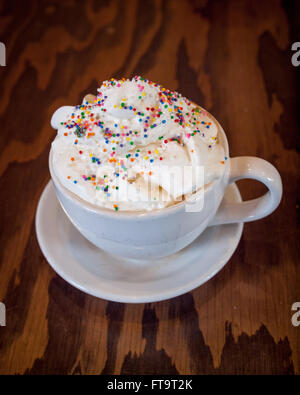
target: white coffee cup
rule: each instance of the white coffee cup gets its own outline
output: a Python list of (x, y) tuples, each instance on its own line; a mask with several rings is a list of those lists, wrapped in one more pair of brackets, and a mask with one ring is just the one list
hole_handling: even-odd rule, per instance
[[(55, 174), (53, 167), (53, 154), (51, 149), (49, 157), (49, 166), (56, 193), (62, 207), (70, 220), (82, 235), (95, 245), (109, 253), (127, 258), (142, 259), (146, 260), (165, 256), (175, 253), (188, 245), (200, 235), (208, 226), (233, 223), (254, 221), (265, 217), (274, 211), (280, 203), (282, 192), (282, 185), (281, 178), (275, 167), (265, 160), (255, 157), (237, 157), (228, 159), (225, 163), (225, 170), (222, 177), (204, 188), (203, 209), (192, 213), (185, 209), (187, 204), (183, 201), (171, 206), (154, 211), (144, 212), (129, 212), (115, 211), (93, 205), (85, 201), (63, 186)], [(238, 180), (247, 178), (260, 181), (268, 187), (268, 192), (261, 197), (243, 202), (224, 205), (220, 205), (225, 191), (228, 185)], [(219, 124), (219, 141), (225, 149), (225, 155), (229, 158), (228, 141), (222, 128)]]

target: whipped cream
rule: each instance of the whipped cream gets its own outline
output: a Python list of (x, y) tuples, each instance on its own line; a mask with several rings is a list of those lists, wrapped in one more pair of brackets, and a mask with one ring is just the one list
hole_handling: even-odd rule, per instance
[(52, 144), (53, 158), (53, 167), (56, 175), (64, 186), (89, 203), (117, 210), (151, 210), (165, 207), (182, 200), (223, 175), (226, 159), (223, 148), (218, 141), (218, 126), (210, 114), (178, 93), (164, 88), (158, 84), (138, 76), (130, 80), (122, 79), (105, 81), (99, 89), (97, 95), (87, 95), (81, 105), (60, 107), (53, 115), (51, 122), (52, 127), (57, 130), (57, 135)]

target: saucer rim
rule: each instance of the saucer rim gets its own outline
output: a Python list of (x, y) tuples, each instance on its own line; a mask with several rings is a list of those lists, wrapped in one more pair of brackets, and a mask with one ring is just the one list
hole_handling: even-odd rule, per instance
[[(35, 218), (35, 227), (38, 243), (45, 258), (54, 271), (69, 284), (89, 295), (109, 301), (124, 303), (149, 303), (162, 301), (177, 297), (193, 290), (204, 284), (221, 271), (234, 253), (240, 241), (243, 231), (244, 223), (229, 224), (232, 225), (236, 225), (235, 235), (230, 248), (225, 255), (221, 256), (217, 263), (213, 265), (211, 269), (202, 275), (191, 281), (181, 286), (166, 291), (162, 291), (158, 294), (152, 296), (148, 295), (143, 297), (141, 296), (131, 296), (118, 294), (101, 290), (91, 286), (83, 285), (79, 282), (75, 280), (67, 273), (62, 269), (62, 265), (56, 264), (55, 259), (47, 246), (47, 242), (46, 237), (42, 237), (41, 226), (43, 203), (51, 192), (51, 186), (53, 189), (54, 195), (57, 200), (57, 205), (59, 202), (55, 195), (53, 182), (51, 178), (44, 188), (38, 203)], [(237, 202), (241, 202), (242, 198), (239, 190), (236, 184), (234, 182), (232, 185), (237, 198)], [(215, 227), (225, 226), (229, 226), (227, 225), (218, 225)]]

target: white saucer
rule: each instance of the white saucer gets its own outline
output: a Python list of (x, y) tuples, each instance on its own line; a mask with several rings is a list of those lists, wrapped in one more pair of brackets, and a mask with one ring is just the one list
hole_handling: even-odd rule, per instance
[[(130, 303), (141, 303), (158, 301), (168, 299), (185, 293), (203, 284), (215, 275), (227, 262), (234, 252), (239, 242), (243, 228), (243, 224), (222, 225), (208, 228), (190, 245), (176, 254), (160, 259), (149, 264), (142, 261), (128, 260), (113, 256), (99, 249), (86, 240), (71, 223), (64, 213), (57, 199), (51, 180), (44, 189), (39, 202), (36, 215), (36, 231), (41, 250), (52, 267), (60, 276), (75, 287), (87, 293), (107, 300)], [(242, 201), (237, 185), (233, 184), (227, 188), (224, 198), (227, 202)]]

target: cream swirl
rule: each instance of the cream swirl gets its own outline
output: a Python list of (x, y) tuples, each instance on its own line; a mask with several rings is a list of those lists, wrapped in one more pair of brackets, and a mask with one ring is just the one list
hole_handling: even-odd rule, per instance
[[(151, 210), (165, 207), (180, 200), (221, 176), (224, 170), (224, 149), (218, 142), (218, 126), (209, 113), (179, 94), (141, 77), (135, 77), (131, 80), (112, 80), (103, 82), (96, 96), (90, 95), (86, 96), (81, 105), (61, 107), (53, 115), (50, 125), (58, 131), (52, 146), (54, 171), (63, 185), (85, 200), (93, 204), (118, 210)], [(192, 172), (181, 172), (185, 168), (191, 168)], [(197, 171), (204, 168), (204, 173)]]

